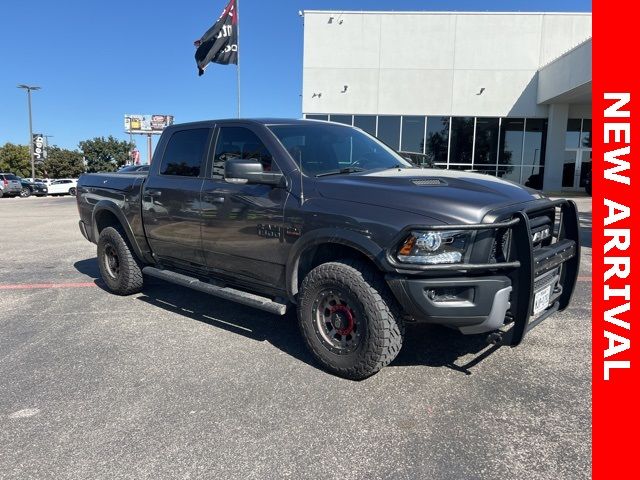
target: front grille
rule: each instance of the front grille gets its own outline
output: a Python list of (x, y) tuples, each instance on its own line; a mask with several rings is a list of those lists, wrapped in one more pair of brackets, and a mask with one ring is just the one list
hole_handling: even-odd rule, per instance
[(493, 241), (489, 258), (489, 263), (507, 262), (509, 259), (509, 255), (511, 240), (511, 229), (505, 228), (497, 229), (496, 235)]
[(555, 231), (555, 225), (554, 225), (556, 214), (555, 209), (548, 209), (529, 214), (529, 221), (531, 238), (534, 251), (544, 246), (548, 246), (553, 242), (554, 238), (558, 239), (558, 232)]

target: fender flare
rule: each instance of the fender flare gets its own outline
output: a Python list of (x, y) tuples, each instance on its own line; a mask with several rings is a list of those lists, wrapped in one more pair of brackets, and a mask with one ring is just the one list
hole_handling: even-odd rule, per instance
[(97, 244), (99, 236), (97, 221), (97, 216), (104, 211), (108, 211), (114, 215), (123, 229), (131, 246), (133, 249), (136, 256), (142, 261), (146, 261), (146, 257), (142, 251), (137, 241), (129, 223), (121, 209), (114, 201), (102, 199), (96, 203), (93, 209), (91, 223), (92, 231), (95, 242)]
[(288, 256), (286, 267), (286, 283), (287, 293), (291, 301), (294, 301), (295, 296), (298, 292), (298, 287), (299, 281), (298, 277), (299, 263), (301, 256), (309, 249), (324, 244), (337, 244), (346, 246), (358, 251), (371, 260), (381, 271), (385, 271), (385, 249), (363, 234), (350, 230), (346, 230), (335, 228), (321, 228), (307, 233), (294, 244)]

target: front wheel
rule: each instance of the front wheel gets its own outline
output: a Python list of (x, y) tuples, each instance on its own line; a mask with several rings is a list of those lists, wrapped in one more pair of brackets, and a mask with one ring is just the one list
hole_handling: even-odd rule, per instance
[(311, 271), (302, 283), (298, 305), (298, 318), (302, 334), (310, 351), (324, 368), (342, 377), (358, 380), (369, 377), (394, 360), (402, 346), (403, 329), (395, 300), (380, 274), (365, 263), (349, 260), (341, 260), (320, 265)]
[(121, 229), (112, 227), (106, 227), (100, 232), (97, 249), (97, 254), (101, 276), (110, 291), (119, 295), (129, 295), (141, 291), (143, 284), (143, 277), (140, 265), (129, 247), (124, 233)]
[(72, 196), (76, 196), (76, 188), (73, 187), (69, 189), (68, 193)]
[(31, 196), (31, 191), (29, 188), (23, 187), (20, 193), (20, 197), (25, 198), (27, 198)]

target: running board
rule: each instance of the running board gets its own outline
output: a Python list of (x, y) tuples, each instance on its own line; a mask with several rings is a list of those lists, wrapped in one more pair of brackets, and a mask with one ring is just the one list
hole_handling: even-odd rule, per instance
[(171, 271), (159, 269), (151, 266), (147, 266), (142, 269), (144, 274), (196, 290), (231, 301), (245, 305), (278, 315), (284, 315), (288, 306), (284, 303), (279, 303), (268, 298), (228, 287), (200, 281), (199, 279)]

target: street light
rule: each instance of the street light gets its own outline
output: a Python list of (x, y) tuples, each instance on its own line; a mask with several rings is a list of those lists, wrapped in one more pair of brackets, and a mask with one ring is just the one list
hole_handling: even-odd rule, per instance
[(27, 91), (28, 100), (29, 122), (29, 149), (31, 160), (31, 177), (34, 182), (35, 180), (35, 162), (33, 148), (33, 138), (32, 117), (31, 94), (32, 91), (40, 90), (42, 87), (23, 84), (20, 84), (16, 87), (23, 89)]

